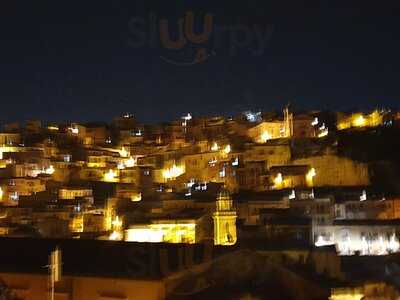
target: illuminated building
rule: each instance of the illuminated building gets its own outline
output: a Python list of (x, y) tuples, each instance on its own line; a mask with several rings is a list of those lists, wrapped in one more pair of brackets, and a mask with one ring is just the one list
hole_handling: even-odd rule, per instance
[(57, 125), (48, 125), (47, 128), (48, 130), (53, 131), (59, 131), (59, 126)]
[(261, 135), (260, 141), (264, 143), (271, 139), (271, 135), (266, 131), (265, 133), (264, 131)]
[(317, 247), (329, 245), (336, 245), (337, 250), (340, 255), (353, 255), (357, 254), (364, 255), (385, 255), (391, 253), (395, 253), (400, 251), (400, 245), (398, 237), (396, 233), (400, 228), (400, 222), (397, 220), (382, 221), (384, 220), (336, 220), (333, 225), (317, 226), (314, 229), (314, 242)]
[(18, 133), (0, 133), (0, 146), (8, 146), (19, 145), (21, 142), (21, 135)]
[(311, 166), (318, 171), (317, 175), (313, 179), (313, 184), (315, 187), (324, 186), (368, 186), (370, 183), (370, 176), (368, 164), (356, 161), (346, 157), (342, 157), (334, 154), (328, 154), (324, 155), (316, 155), (305, 158), (293, 160), (292, 163), (296, 165), (306, 165)]
[(88, 188), (78, 187), (63, 187), (59, 189), (58, 194), (59, 199), (64, 200), (73, 200), (77, 198), (83, 198), (88, 200), (93, 203), (93, 194), (92, 189)]
[[(171, 284), (175, 286), (188, 279), (187, 275), (175, 279), (170, 275), (186, 271), (192, 273), (196, 279), (198, 272), (195, 268), (202, 263), (210, 263), (219, 257), (216, 253), (208, 254), (207, 249), (201, 245), (155, 244), (131, 243), (115, 243), (107, 241), (74, 239), (69, 241), (61, 240), (56, 242), (62, 252), (63, 270), (61, 280), (55, 286), (55, 300), (124, 300), (162, 300), (170, 298), (171, 293), (168, 289)], [(48, 260), (49, 251), (44, 251), (40, 249), (53, 249), (55, 242), (49, 239), (41, 239), (23, 242), (19, 239), (12, 239), (8, 242), (2, 239), (1, 245), (2, 253), (0, 274), (5, 286), (9, 287), (19, 299), (49, 299), (49, 276), (43, 266)], [(25, 259), (21, 259), (18, 254), (28, 250), (36, 255), (30, 255)]]
[(142, 195), (141, 193), (138, 193), (131, 195), (131, 201), (134, 202), (138, 202), (142, 200)]
[(192, 244), (196, 242), (196, 224), (194, 220), (164, 220), (152, 224), (144, 225), (134, 225), (129, 228), (126, 233), (125, 241), (138, 242), (149, 242), (156, 243), (160, 242), (173, 243), (183, 243)]
[(12, 178), (8, 180), (8, 186), (3, 190), (4, 194), (3, 197), (7, 198), (10, 205), (18, 205), (18, 201), (20, 196), (31, 196), (36, 193), (42, 192), (46, 190), (46, 185), (45, 181), (39, 178)]
[(50, 175), (54, 174), (55, 170), (54, 166), (52, 165), (49, 166), (49, 167), (45, 169), (44, 173)]
[(211, 151), (218, 151), (219, 149), (219, 147), (217, 143), (215, 142), (214, 142), (211, 148)]
[(255, 142), (260, 143), (264, 143), (269, 140), (277, 139), (287, 137), (286, 135), (285, 122), (281, 121), (269, 121), (267, 122), (265, 121), (249, 129), (248, 132), (249, 137), (253, 139)]
[(80, 214), (75, 214), (71, 220), (70, 224), (70, 228), (71, 232), (78, 233), (82, 233), (84, 230), (84, 216), (81, 212)]
[(214, 226), (214, 244), (228, 246), (236, 244), (237, 238), (236, 226), (236, 222), (237, 214), (233, 206), (233, 202), (231, 197), (229, 193), (225, 188), (220, 193), (217, 199), (216, 204), (216, 209), (213, 214)]
[(122, 157), (127, 158), (125, 157), (129, 157), (130, 154), (128, 150), (124, 147), (122, 147), (122, 148), (119, 152), (121, 156)]
[(293, 136), (293, 114), (288, 111), (290, 110), (286, 107), (283, 112), (283, 120), (277, 120), (265, 121), (260, 123), (253, 127), (248, 130), (248, 136), (258, 143), (264, 143), (270, 140), (284, 138), (289, 138)]
[(130, 168), (135, 167), (137, 164), (137, 158), (133, 158), (132, 155), (130, 158), (125, 161), (124, 162), (125, 167)]
[(281, 165), (285, 165), (289, 164), (291, 157), (291, 150), (288, 141), (284, 140), (275, 140), (269, 142), (266, 144), (258, 144), (245, 150), (243, 154), (243, 158), (242, 161), (247, 162), (257, 162), (264, 161), (267, 167), (269, 167)]
[(106, 141), (109, 136), (109, 133), (105, 125), (97, 124), (88, 124), (84, 125), (73, 123), (68, 129), (68, 133), (73, 136), (80, 140), (84, 145), (103, 145)]
[(313, 179), (316, 174), (315, 170), (306, 165), (285, 165), (281, 166), (274, 166), (269, 169), (270, 176), (270, 180), (271, 188), (278, 190), (288, 188), (300, 187), (313, 186)]
[(104, 230), (107, 231), (111, 231), (113, 227), (113, 220), (115, 220), (116, 216), (116, 209), (118, 201), (118, 199), (116, 198), (108, 198), (106, 201), (104, 209)]
[(307, 186), (312, 187), (314, 184), (314, 177), (316, 176), (316, 172), (314, 168), (311, 168), (306, 175), (306, 178)]
[(339, 115), (338, 117), (338, 121), (337, 126), (338, 130), (342, 130), (354, 127), (374, 127), (379, 126), (383, 124), (383, 112), (381, 112), (377, 110), (376, 110), (369, 114), (356, 113), (349, 116), (343, 116)]
[(87, 158), (87, 166), (90, 168), (105, 168), (107, 164), (107, 156), (103, 155), (89, 155)]
[(174, 162), (173, 166), (164, 170), (163, 170), (162, 174), (164, 179), (167, 180), (173, 180), (185, 173), (185, 167), (183, 166), (177, 166)]
[(228, 145), (224, 147), (226, 148), (223, 149), (223, 153), (225, 154), (229, 154), (231, 151), (231, 147), (232, 146)]
[(346, 287), (332, 288), (329, 300), (351, 300), (384, 299), (398, 299), (399, 293), (395, 287), (385, 282), (370, 281), (363, 284), (354, 286)]
[(275, 176), (274, 181), (274, 188), (277, 189), (282, 189), (283, 185), (283, 178), (281, 173), (279, 173)]
[(121, 233), (117, 231), (114, 231), (110, 234), (109, 239), (110, 240), (122, 240), (123, 237), (122, 237)]
[(117, 216), (111, 221), (111, 228), (112, 232), (109, 237), (109, 240), (122, 240), (123, 238), (123, 222), (121, 217)]
[(118, 180), (118, 173), (115, 171), (111, 169), (109, 169), (104, 175), (104, 181), (107, 182), (117, 182)]

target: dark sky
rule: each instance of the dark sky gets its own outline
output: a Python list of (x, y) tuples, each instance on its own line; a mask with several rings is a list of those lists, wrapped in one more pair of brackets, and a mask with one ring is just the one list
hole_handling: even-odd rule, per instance
[[(114, 116), (127, 112), (133, 113), (140, 121), (149, 122), (173, 119), (187, 112), (197, 115), (234, 114), (247, 109), (271, 110), (280, 108), (289, 102), (297, 109), (335, 109), (346, 110), (354, 108), (397, 107), (400, 99), (399, 85), (400, 53), (400, 23), (395, 1), (288, 1), (282, 0), (273, 2), (269, 0), (228, 1), (164, 0), (159, 2), (148, 0), (84, 0), (76, 1), (54, 0), (27, 1), (9, 0), (0, 3), (0, 30), (2, 43), (0, 49), (0, 122), (33, 118), (54, 121), (110, 120)], [(151, 25), (158, 24), (160, 19), (169, 19), (171, 36), (178, 38), (178, 20), (188, 11), (193, 11), (196, 17), (195, 30), (201, 30), (204, 14), (213, 14), (213, 29), (211, 39), (201, 44), (187, 43), (183, 49), (166, 49), (161, 45), (159, 33), (152, 35), (155, 47), (148, 42), (141, 47), (133, 47), (130, 42), (139, 40), (133, 31), (132, 20), (140, 20), (141, 31), (148, 39)], [(262, 33), (270, 33), (264, 52), (255, 56), (256, 42), (255, 27)], [(246, 38), (239, 31), (247, 28), (248, 44), (233, 53), (232, 34), (242, 41)], [(207, 59), (200, 63), (190, 64), (199, 49), (204, 49)], [(217, 42), (214, 38), (221, 28), (227, 30), (220, 35)], [(151, 14), (157, 17), (153, 23), (148, 19)]]

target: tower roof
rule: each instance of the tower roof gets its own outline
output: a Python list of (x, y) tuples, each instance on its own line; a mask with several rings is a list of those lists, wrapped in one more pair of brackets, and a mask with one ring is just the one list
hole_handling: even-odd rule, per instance
[(217, 200), (230, 200), (231, 198), (231, 196), (229, 192), (226, 188), (227, 187), (223, 186), (220, 191), (218, 195)]

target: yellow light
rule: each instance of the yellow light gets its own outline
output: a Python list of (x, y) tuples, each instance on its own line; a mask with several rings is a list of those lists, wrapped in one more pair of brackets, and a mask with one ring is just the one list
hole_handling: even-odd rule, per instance
[(150, 228), (135, 228), (131, 229), (126, 230), (126, 236), (125, 241), (134, 242), (143, 242), (158, 243), (163, 242), (163, 238), (164, 234), (162, 230), (154, 230)]
[(45, 170), (45, 174), (51, 175), (54, 174), (55, 170), (54, 166), (52, 165), (51, 165)]
[(117, 216), (111, 223), (113, 227), (114, 230), (118, 230), (117, 231), (122, 229), (122, 220)]
[(121, 233), (117, 231), (113, 231), (109, 237), (109, 240), (120, 240), (122, 239), (122, 235)]
[(117, 176), (116, 172), (111, 169), (104, 175), (104, 180), (107, 181), (114, 181)]
[(3, 190), (0, 186), (0, 201), (4, 200), (3, 199)]
[(175, 163), (172, 167), (163, 171), (163, 177), (166, 179), (174, 179), (185, 173), (185, 168), (182, 166), (176, 166)]
[(358, 300), (365, 299), (364, 296), (366, 296), (362, 293), (357, 291), (349, 290), (345, 289), (347, 290), (341, 291), (333, 291), (332, 294), (329, 299), (332, 300)]
[(163, 223), (161, 224), (152, 224), (141, 226), (135, 226), (125, 231), (125, 241), (143, 242), (160, 243), (158, 242), (175, 243), (181, 243), (183, 242), (191, 244), (195, 243), (195, 239), (196, 235), (195, 232), (196, 224), (192, 223)]
[(231, 151), (231, 147), (232, 146), (228, 145), (223, 149), (224, 154), (229, 154)]
[(119, 151), (121, 157), (127, 157), (129, 156), (129, 152), (127, 151), (125, 147), (121, 147), (123, 148)]
[(271, 139), (271, 135), (266, 131), (262, 133), (260, 139), (261, 142), (264, 143)]
[(71, 127), (68, 129), (72, 132), (71, 133), (76, 135), (79, 134), (79, 129), (76, 127)]
[(359, 115), (354, 118), (353, 123), (355, 127), (362, 127), (366, 125), (366, 120), (363, 115)]
[(125, 167), (124, 163), (120, 162), (119, 164), (118, 162), (117, 168), (120, 170), (125, 169)]
[(328, 129), (326, 129), (322, 131), (318, 134), (318, 138), (320, 138), (328, 136), (329, 132)]
[(59, 127), (57, 126), (51, 126), (51, 125), (47, 127), (48, 130), (57, 131), (59, 130)]
[(306, 175), (306, 179), (308, 187), (309, 186), (313, 186), (313, 180), (316, 175), (316, 170), (313, 168), (312, 167)]
[(217, 143), (215, 141), (211, 148), (211, 151), (218, 151), (219, 149), (219, 147)]
[(142, 200), (142, 195), (140, 192), (139, 194), (133, 195), (131, 197), (131, 201), (134, 202), (138, 202)]
[(4, 151), (0, 150), (0, 159), (3, 159), (3, 152)]
[(274, 182), (275, 188), (281, 188), (283, 183), (283, 177), (281, 173), (278, 173), (276, 177), (274, 178)]
[(129, 168), (134, 167), (137, 165), (137, 159), (135, 159), (131, 156), (128, 160), (125, 161), (125, 167)]

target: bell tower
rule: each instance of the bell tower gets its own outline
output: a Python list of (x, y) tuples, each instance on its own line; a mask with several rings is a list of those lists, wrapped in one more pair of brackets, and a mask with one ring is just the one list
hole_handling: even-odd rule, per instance
[(214, 245), (224, 245), (226, 246), (233, 245), (237, 242), (237, 238), (236, 221), (237, 215), (235, 210), (233, 206), (233, 202), (231, 197), (228, 191), (224, 187), (220, 192), (217, 198), (216, 205), (216, 210), (213, 214), (214, 226)]

